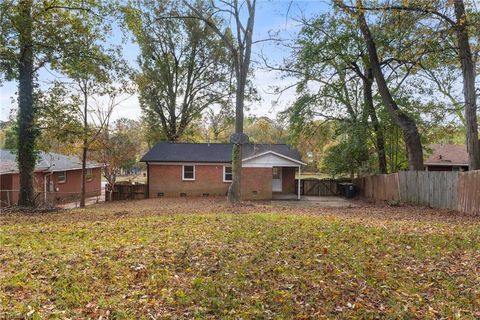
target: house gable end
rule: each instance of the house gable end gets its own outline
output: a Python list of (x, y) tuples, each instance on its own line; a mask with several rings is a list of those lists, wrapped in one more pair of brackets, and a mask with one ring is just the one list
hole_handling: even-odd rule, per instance
[(242, 166), (245, 167), (297, 167), (305, 164), (300, 161), (293, 159), (287, 157), (282, 155), (275, 152), (270, 151), (264, 153), (247, 158), (242, 161), (243, 162)]

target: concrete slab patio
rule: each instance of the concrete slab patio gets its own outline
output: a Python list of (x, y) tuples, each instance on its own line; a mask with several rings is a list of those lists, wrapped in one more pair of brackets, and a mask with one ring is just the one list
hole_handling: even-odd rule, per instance
[(278, 195), (274, 195), (272, 202), (271, 201), (272, 205), (279, 205), (283, 206), (285, 205), (303, 207), (330, 207), (335, 208), (350, 207), (354, 207), (358, 206), (355, 201), (350, 199), (346, 199), (342, 197), (334, 196), (301, 196), (300, 201), (295, 194), (288, 194)]

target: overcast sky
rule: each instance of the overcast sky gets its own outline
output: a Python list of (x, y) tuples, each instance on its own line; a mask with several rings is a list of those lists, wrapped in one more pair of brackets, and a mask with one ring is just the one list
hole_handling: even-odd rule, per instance
[[(259, 58), (262, 53), (272, 64), (280, 62), (283, 58), (288, 57), (288, 51), (277, 46), (273, 43), (262, 42), (255, 45), (252, 58), (255, 75), (253, 82), (259, 93), (261, 101), (248, 104), (248, 114), (274, 117), (294, 100), (295, 93), (294, 89), (287, 91), (280, 97), (272, 93), (272, 86), (288, 86), (293, 80), (281, 79), (280, 74), (263, 69)], [(273, 0), (269, 1), (259, 1), (257, 5), (254, 33), (254, 41), (268, 38), (269, 31), (279, 31), (282, 38), (292, 38), (298, 30), (298, 23), (294, 20), (302, 15), (310, 16), (319, 14), (329, 9), (329, 1), (314, 0), (308, 1)], [(17, 92), (17, 82), (6, 82), (0, 88), (0, 120), (7, 120), (12, 109), (16, 109), (16, 103), (11, 103)], [(113, 120), (123, 117), (138, 119), (141, 114), (137, 96), (136, 95), (123, 102), (115, 109)], [(136, 59), (140, 48), (134, 43), (130, 42), (123, 46), (124, 57), (131, 65), (136, 65)], [(42, 87), (53, 79), (51, 73), (43, 69), (39, 74), (39, 79)], [(117, 34), (112, 35), (111, 39), (112, 43), (119, 43), (121, 30), (117, 30)], [(272, 102), (279, 100), (277, 104)]]

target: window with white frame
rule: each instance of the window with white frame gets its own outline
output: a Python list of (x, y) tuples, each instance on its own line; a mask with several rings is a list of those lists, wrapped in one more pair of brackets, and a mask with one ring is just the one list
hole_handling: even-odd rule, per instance
[(58, 183), (65, 183), (66, 181), (67, 175), (66, 171), (60, 171), (59, 173), (58, 171), (57, 179)]
[(195, 166), (193, 165), (183, 165), (182, 168), (182, 180), (185, 180), (190, 181), (195, 180)]
[(224, 166), (223, 169), (223, 181), (226, 182), (231, 182), (233, 177), (232, 168), (231, 166)]

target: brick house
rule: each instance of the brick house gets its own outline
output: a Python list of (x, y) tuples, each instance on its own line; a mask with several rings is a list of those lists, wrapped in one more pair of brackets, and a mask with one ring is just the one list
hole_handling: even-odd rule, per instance
[[(140, 159), (147, 164), (148, 193), (150, 198), (160, 197), (197, 196), (225, 196), (232, 180), (231, 162), (232, 150), (232, 144), (210, 143), (158, 143)], [(255, 199), (268, 200), (277, 195), (295, 194), (299, 197), (295, 182), (296, 172), (300, 173), (302, 163), (299, 152), (284, 144), (243, 144), (241, 194), (243, 199)]]
[[(44, 201), (50, 203), (68, 202), (69, 200), (78, 199), (81, 191), (81, 163), (80, 159), (74, 156), (69, 156), (53, 153), (48, 153), (40, 152), (34, 172), (34, 188), (38, 202)], [(19, 173), (17, 165), (16, 156), (9, 151), (0, 149), (0, 196), (1, 206), (16, 204), (18, 200), (20, 185)], [(101, 165), (93, 162), (87, 162), (86, 197), (97, 196), (101, 194)]]

